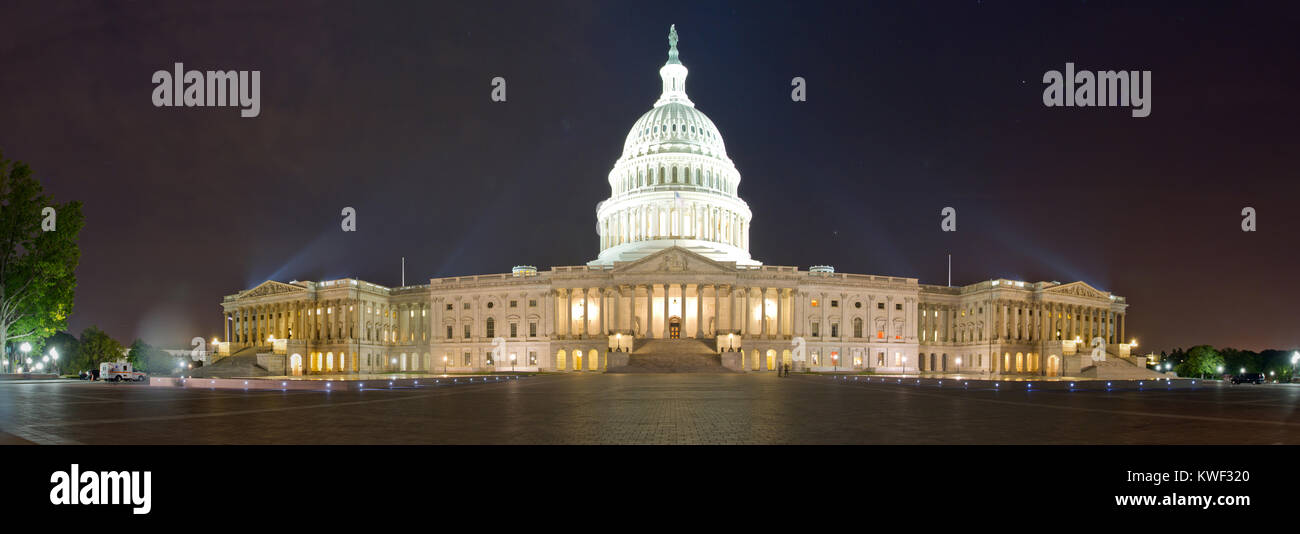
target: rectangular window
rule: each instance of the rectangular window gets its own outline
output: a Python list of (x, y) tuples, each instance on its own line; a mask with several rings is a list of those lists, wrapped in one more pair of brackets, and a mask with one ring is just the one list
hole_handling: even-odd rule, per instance
[(465, 352), (463, 356), (463, 365), (467, 367), (472, 366), (472, 356), (470, 352)]
[(831, 328), (831, 337), (839, 337), (839, 324), (837, 323), (832, 323)]
[(446, 303), (445, 309), (449, 311), (453, 309), (453, 305), (449, 303), (447, 305)]
[(863, 337), (863, 329), (862, 324), (859, 320), (859, 322), (855, 322), (854, 327), (854, 337), (859, 338)]
[(514, 338), (518, 337), (517, 328), (518, 325), (515, 323), (510, 323), (510, 338)]
[(516, 308), (517, 306), (517, 301), (515, 300), (510, 300), (509, 303), (509, 307), (512, 308)]
[(528, 365), (533, 366), (537, 366), (537, 353), (533, 351), (529, 351), (529, 358)]
[(839, 301), (837, 300), (832, 300), (831, 303), (831, 307), (838, 307), (839, 305)]
[(877, 338), (879, 339), (883, 339), (883, 336), (884, 332), (882, 331), (878, 331), (877, 334)]
[(878, 309), (884, 310), (884, 303), (882, 302), (878, 302), (877, 305)]
[(815, 322), (811, 324), (811, 337), (820, 337), (819, 328), (819, 323)]
[(463, 309), (465, 310), (469, 310), (470, 308), (470, 303), (466, 302), (464, 303), (463, 304)]
[(529, 322), (529, 337), (537, 337), (537, 322)]
[(488, 320), (485, 325), (486, 337), (491, 338), (495, 338), (495, 324), (493, 320)]
[(898, 310), (903, 310), (902, 305), (900, 302), (899, 304), (895, 304), (895, 309)]
[(447, 325), (446, 328), (446, 339), (450, 339), (449, 340), (453, 338), (453, 328), (451, 325)]
[(471, 337), (471, 327), (469, 324), (465, 324), (464, 326), (463, 324), (463, 338), (468, 339)]
[(534, 299), (530, 299), (529, 302), (529, 307), (536, 307), (537, 305), (537, 301)]
[(485, 364), (488, 365), (494, 365), (494, 363), (492, 359), (492, 353), (493, 352), (489, 351), (485, 353)]

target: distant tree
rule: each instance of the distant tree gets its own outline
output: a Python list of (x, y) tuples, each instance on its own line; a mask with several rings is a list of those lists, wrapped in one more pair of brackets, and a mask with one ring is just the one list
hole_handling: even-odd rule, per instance
[[(7, 160), (0, 153), (0, 346), (27, 341), (39, 352), (45, 338), (66, 327), (66, 320), (72, 309), (76, 283), (75, 272), (79, 259), (77, 239), (84, 222), (79, 201), (56, 204), (47, 196), (27, 165)], [(48, 220), (54, 224), (52, 231), (42, 223)], [(15, 351), (10, 349), (11, 358), (21, 356)]]
[(97, 369), (101, 363), (118, 361), (124, 359), (123, 351), (124, 347), (116, 340), (95, 326), (90, 326), (82, 332), (78, 347), (75, 370)]
[(1216, 374), (1219, 366), (1224, 365), (1224, 359), (1214, 348), (1208, 345), (1200, 345), (1191, 348), (1187, 353), (1187, 359), (1176, 367), (1176, 371), (1179, 376), (1203, 376)]
[(134, 368), (153, 374), (169, 373), (175, 371), (177, 359), (166, 352), (147, 344), (138, 338), (130, 347), (128, 360)]
[(57, 352), (59, 358), (57, 366), (63, 374), (79, 372), (84, 369), (74, 367), (74, 361), (77, 357), (78, 353), (79, 341), (76, 337), (65, 331), (59, 331), (45, 341), (45, 352), (48, 353), (52, 350)]

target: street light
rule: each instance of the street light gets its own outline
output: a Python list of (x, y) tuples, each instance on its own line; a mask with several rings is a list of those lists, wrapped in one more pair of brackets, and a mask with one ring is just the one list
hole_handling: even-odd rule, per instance
[(512, 353), (511, 355), (510, 353), (511, 369), (513, 373), (515, 365), (516, 358), (516, 354)]
[(442, 359), (444, 364), (444, 375), (446, 374), (447, 362), (448, 359), (445, 355)]
[(31, 351), (31, 346), (29, 342), (24, 342), (20, 344), (19, 349), (23, 354), (23, 359), (24, 357), (29, 368), (31, 363), (30, 358), (26, 358), (27, 354)]

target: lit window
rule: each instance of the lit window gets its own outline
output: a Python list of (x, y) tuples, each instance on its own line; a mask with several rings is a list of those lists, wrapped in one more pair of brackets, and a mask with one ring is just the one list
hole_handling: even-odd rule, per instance
[(812, 299), (810, 302), (810, 306), (813, 307), (818, 307), (819, 305), (819, 301), (816, 299)]

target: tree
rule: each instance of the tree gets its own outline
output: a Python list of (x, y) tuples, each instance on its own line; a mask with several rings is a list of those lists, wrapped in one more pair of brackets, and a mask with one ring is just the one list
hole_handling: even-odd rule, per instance
[(77, 356), (74, 361), (75, 365), (70, 370), (98, 369), (101, 363), (118, 361), (124, 359), (124, 346), (96, 326), (90, 326), (82, 332), (78, 347)]
[(174, 372), (177, 368), (176, 364), (177, 359), (166, 352), (149, 345), (138, 338), (131, 346), (129, 351), (128, 360), (134, 368), (155, 375)]
[[(28, 341), (38, 352), (45, 338), (66, 327), (67, 316), (71, 313), (76, 282), (75, 271), (79, 260), (78, 235), (84, 224), (80, 202), (74, 201), (55, 205), (47, 195), (26, 164), (5, 160), (0, 152), (0, 347), (12, 342)], [(17, 351), (10, 350), (15, 358)]]
[(1187, 351), (1187, 358), (1176, 367), (1177, 375), (1182, 376), (1194, 376), (1213, 375), (1218, 372), (1218, 367), (1224, 365), (1224, 359), (1214, 348), (1208, 345), (1198, 345)]

